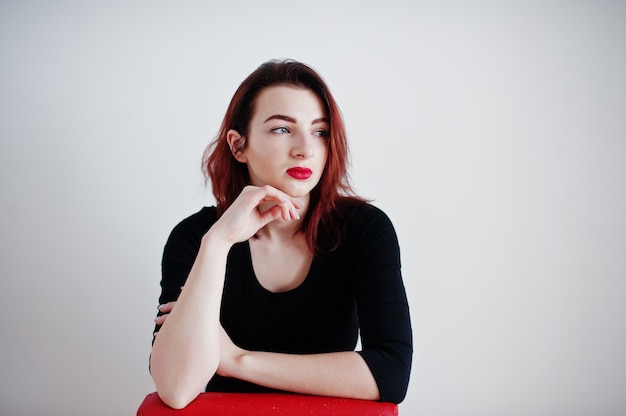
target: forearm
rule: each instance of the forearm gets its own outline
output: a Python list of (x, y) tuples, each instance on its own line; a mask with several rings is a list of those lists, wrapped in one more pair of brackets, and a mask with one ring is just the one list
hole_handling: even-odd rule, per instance
[(268, 387), (297, 393), (372, 400), (379, 400), (379, 391), (375, 380), (366, 363), (357, 352), (342, 352), (306, 355), (286, 354), (245, 351), (237, 356), (229, 366), (230, 376)]
[(198, 255), (176, 304), (164, 323), (155, 339), (151, 355), (151, 373), (159, 395), (169, 406), (177, 408), (183, 407), (201, 393), (219, 365), (220, 355), (219, 333), (220, 327), (219, 319), (221, 298), (223, 289), (226, 258), (229, 248), (207, 237), (202, 242)]

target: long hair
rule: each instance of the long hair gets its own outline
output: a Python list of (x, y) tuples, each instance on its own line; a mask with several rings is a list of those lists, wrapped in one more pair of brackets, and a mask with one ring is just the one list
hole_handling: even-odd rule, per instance
[[(247, 137), (250, 122), (254, 112), (257, 97), (266, 88), (274, 86), (291, 86), (310, 90), (318, 97), (324, 107), (329, 123), (328, 156), (320, 181), (311, 192), (309, 209), (302, 225), (308, 246), (318, 255), (323, 251), (335, 249), (339, 244), (340, 225), (338, 219), (344, 215), (345, 200), (359, 200), (350, 184), (347, 169), (349, 161), (349, 152), (344, 123), (340, 110), (324, 80), (310, 67), (302, 63), (291, 60), (278, 61), (272, 60), (262, 64), (241, 83), (231, 100), (217, 135), (205, 150), (202, 161), (203, 172), (206, 180), (210, 180), (217, 207), (218, 215), (222, 214), (234, 201), (250, 181), (247, 165), (237, 161), (233, 156), (226, 139), (228, 130), (235, 129), (242, 137)], [(317, 239), (319, 227), (323, 227), (331, 236), (330, 245), (323, 250)]]

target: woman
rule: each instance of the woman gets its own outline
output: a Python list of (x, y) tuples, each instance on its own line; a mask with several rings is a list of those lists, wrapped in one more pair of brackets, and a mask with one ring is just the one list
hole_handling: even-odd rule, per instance
[[(172, 408), (183, 408), (203, 391), (288, 391), (297, 393), (400, 402), (406, 394), (412, 358), (412, 339), (408, 305), (400, 271), (400, 255), (394, 228), (384, 213), (353, 194), (347, 179), (348, 148), (341, 113), (323, 79), (309, 67), (296, 61), (270, 61), (260, 66), (239, 87), (231, 101), (218, 134), (205, 153), (203, 166), (217, 201), (216, 207), (207, 207), (178, 224), (171, 233), (163, 253), (160, 305), (150, 362), (151, 373), (161, 399)], [(354, 352), (360, 331), (363, 350)]]

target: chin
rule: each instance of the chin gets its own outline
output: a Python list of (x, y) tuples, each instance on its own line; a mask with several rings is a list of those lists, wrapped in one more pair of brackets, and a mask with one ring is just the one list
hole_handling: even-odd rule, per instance
[(313, 188), (307, 187), (299, 187), (287, 186), (285, 187), (281, 187), (277, 188), (279, 189), (288, 195), (294, 198), (302, 197), (304, 196), (308, 196)]

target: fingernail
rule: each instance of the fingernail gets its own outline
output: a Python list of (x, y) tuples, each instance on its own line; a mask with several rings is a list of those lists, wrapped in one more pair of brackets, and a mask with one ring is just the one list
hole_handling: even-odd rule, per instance
[(162, 304), (158, 305), (158, 310), (161, 310), (165, 305), (166, 304)]

